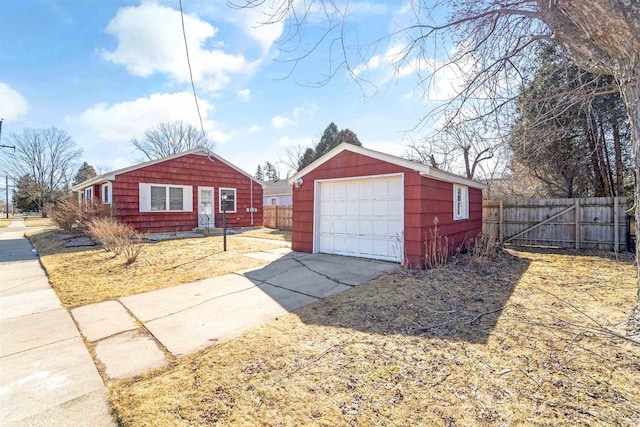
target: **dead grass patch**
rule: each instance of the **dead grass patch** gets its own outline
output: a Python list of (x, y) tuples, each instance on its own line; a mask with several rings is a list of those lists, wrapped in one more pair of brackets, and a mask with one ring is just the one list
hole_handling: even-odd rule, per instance
[(36, 217), (27, 216), (25, 217), (24, 218), (24, 222), (26, 227), (50, 227), (55, 225), (52, 218), (48, 218)]
[(288, 241), (289, 243), (291, 240), (291, 231), (283, 230), (277, 230), (266, 228), (261, 228), (257, 229), (253, 229), (244, 231), (239, 235), (249, 237), (260, 238), (272, 240)]
[(0, 228), (4, 228), (9, 226), (13, 220), (13, 217), (7, 218), (3, 215), (4, 216), (0, 217)]
[(144, 247), (135, 264), (125, 265), (123, 257), (118, 257), (98, 247), (88, 248), (63, 248), (64, 241), (57, 232), (49, 231), (29, 233), (29, 237), (37, 249), (52, 286), (66, 307), (71, 308), (190, 282), (263, 265), (267, 262), (243, 256), (240, 254), (282, 247), (282, 245), (258, 242), (234, 236), (228, 239), (228, 251), (223, 253), (223, 240), (220, 236), (200, 238), (163, 241), (155, 243), (139, 243)]
[(619, 336), (619, 326), (635, 303), (635, 271), (630, 261), (617, 262), (609, 256), (508, 250), (499, 253), (490, 262), (470, 263), (463, 256), (456, 267), (387, 275), (342, 294), (318, 302), (197, 355), (179, 359), (175, 366), (128, 381), (108, 381), (111, 402), (123, 426), (168, 425), (490, 425), (638, 425), (640, 421), (640, 346)]

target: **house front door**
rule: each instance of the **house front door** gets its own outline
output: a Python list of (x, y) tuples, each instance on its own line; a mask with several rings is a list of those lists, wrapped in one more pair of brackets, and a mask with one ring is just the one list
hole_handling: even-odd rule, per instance
[(198, 228), (214, 228), (214, 208), (213, 204), (214, 198), (214, 187), (198, 187)]

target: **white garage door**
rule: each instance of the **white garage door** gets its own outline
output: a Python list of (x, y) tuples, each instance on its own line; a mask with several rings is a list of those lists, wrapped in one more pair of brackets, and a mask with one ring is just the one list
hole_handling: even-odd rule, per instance
[(326, 181), (318, 183), (317, 202), (316, 207), (317, 211), (316, 248), (318, 252), (401, 262), (403, 252), (404, 196), (402, 175)]

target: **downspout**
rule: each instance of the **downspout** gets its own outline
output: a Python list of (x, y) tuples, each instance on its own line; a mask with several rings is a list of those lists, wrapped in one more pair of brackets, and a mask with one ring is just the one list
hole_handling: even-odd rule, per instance
[(250, 179), (250, 197), (251, 201), (250, 208), (250, 216), (251, 226), (255, 225), (254, 224), (254, 218), (253, 193), (253, 179)]

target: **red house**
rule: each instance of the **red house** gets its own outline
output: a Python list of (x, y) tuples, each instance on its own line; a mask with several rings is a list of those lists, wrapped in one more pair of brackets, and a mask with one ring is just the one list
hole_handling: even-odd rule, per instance
[(107, 173), (78, 184), (72, 188), (80, 200), (92, 199), (99, 203), (113, 205), (117, 219), (130, 224), (140, 232), (171, 232), (192, 230), (196, 228), (206, 228), (223, 227), (223, 207), (226, 206), (227, 227), (262, 226), (262, 185), (250, 175), (205, 148), (197, 148), (192, 150)]
[(293, 217), (292, 248), (297, 251), (313, 253), (318, 252), (402, 262), (410, 266), (426, 266), (426, 247), (434, 228), (434, 218), (438, 218), (439, 235), (447, 237), (446, 243), (453, 252), (482, 232), (482, 192), (486, 185), (415, 162), (349, 144), (343, 143), (290, 178), (289, 183), (293, 185)]

